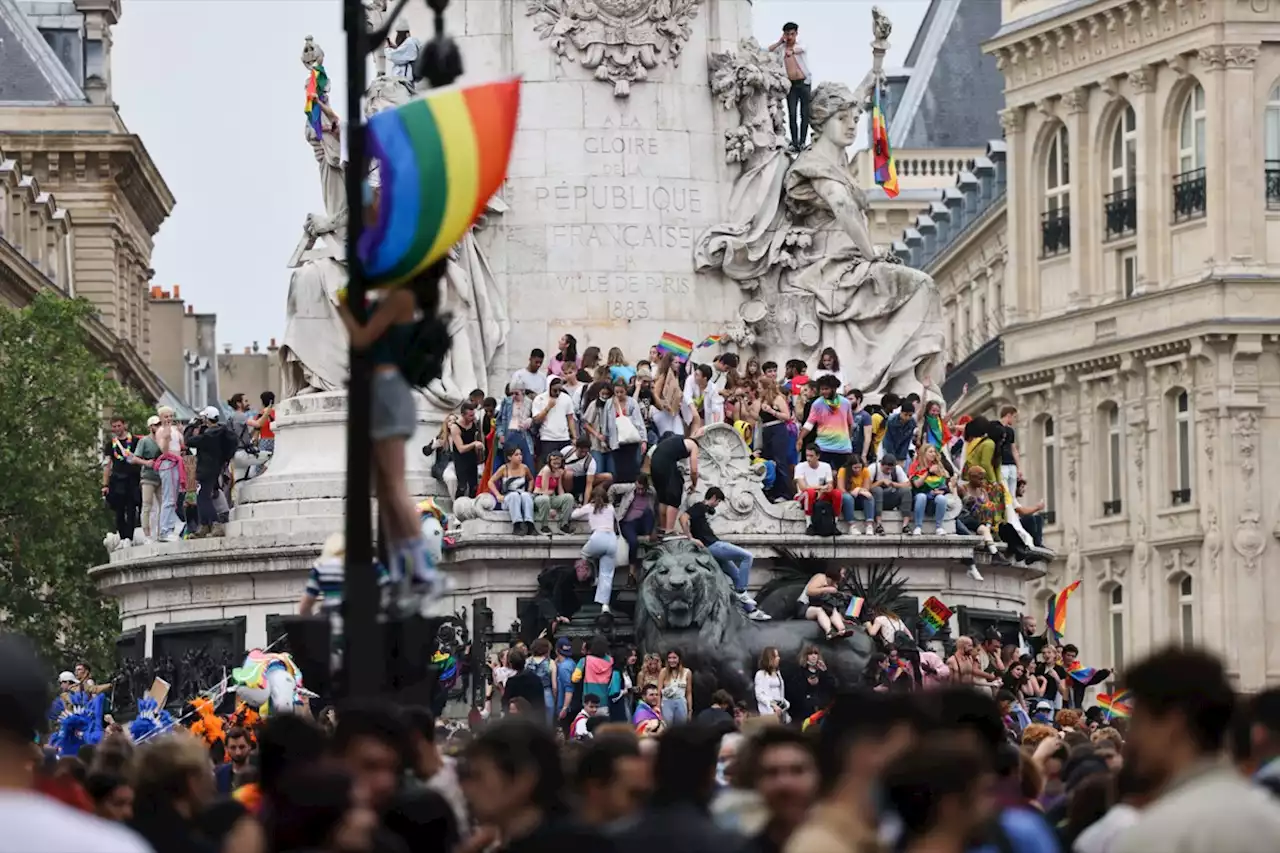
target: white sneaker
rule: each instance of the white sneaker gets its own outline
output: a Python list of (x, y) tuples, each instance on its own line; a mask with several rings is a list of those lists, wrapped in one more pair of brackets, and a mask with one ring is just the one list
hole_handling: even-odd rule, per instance
[(942, 536), (950, 535), (949, 532), (945, 528), (938, 526), (935, 530), (935, 535)]
[(755, 606), (757, 603), (752, 595), (748, 591), (737, 592), (735, 591), (734, 595), (740, 603), (747, 604)]
[(611, 612), (609, 604), (601, 605), (601, 613), (609, 613)]
[(983, 582), (983, 577), (976, 567), (976, 565), (971, 565), (966, 573), (968, 577), (978, 582)]
[(988, 542), (986, 546), (987, 549), (990, 554), (995, 555), (997, 552), (997, 547), (994, 542)]
[(922, 528), (918, 526), (914, 528), (912, 535), (917, 536), (922, 536)]
[(875, 534), (874, 528), (873, 524), (865, 524), (864, 534), (868, 536), (874, 536)]
[(852, 535), (858, 536), (862, 535), (862, 530), (855, 525), (850, 524), (849, 533)]
[(118, 547), (118, 550), (123, 550), (131, 547), (133, 543), (131, 539), (122, 539)]
[(175, 543), (181, 541), (181, 536), (175, 532), (165, 536), (161, 537), (158, 541), (165, 543)]
[(771, 616), (758, 609), (756, 609), (746, 613), (748, 618), (757, 621), (767, 621), (771, 620)]

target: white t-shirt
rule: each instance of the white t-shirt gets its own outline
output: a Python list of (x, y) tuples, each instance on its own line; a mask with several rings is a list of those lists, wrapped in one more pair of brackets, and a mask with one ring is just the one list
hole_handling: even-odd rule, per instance
[(869, 474), (870, 482), (874, 483), (881, 479), (887, 479), (895, 483), (905, 483), (909, 479), (905, 471), (901, 465), (895, 466), (893, 471), (888, 477), (882, 477), (880, 463), (872, 463), (869, 469)]
[(526, 367), (513, 372), (511, 380), (513, 384), (518, 380), (522, 382), (527, 393), (531, 396), (542, 394), (547, 391), (548, 380), (546, 375), (542, 373), (536, 373), (530, 372)]
[(582, 458), (574, 459), (576, 448), (572, 445), (566, 445), (561, 451), (565, 464), (565, 468), (575, 476), (589, 476), (597, 473), (597, 467), (594, 456), (587, 452)]
[(568, 441), (570, 437), (568, 418), (576, 412), (571, 395), (562, 390), (560, 394), (552, 400), (549, 392), (539, 394), (533, 403), (533, 412), (536, 418), (550, 403), (554, 403), (541, 424), (540, 437), (543, 442), (552, 441)]
[(579, 713), (572, 722), (570, 733), (570, 738), (581, 738), (590, 736), (590, 732), (587, 726), (588, 721), (593, 717), (584, 710)]
[(5, 826), (0, 838), (0, 853), (32, 853), (36, 851), (92, 851), (96, 853), (152, 853), (152, 847), (134, 832), (122, 826), (71, 808), (55, 800), (33, 792), (11, 790), (0, 793), (0, 825)]
[(796, 478), (803, 481), (807, 488), (818, 488), (823, 484), (834, 485), (833, 471), (830, 463), (819, 461), (817, 467), (812, 467), (807, 461), (796, 466), (795, 471)]

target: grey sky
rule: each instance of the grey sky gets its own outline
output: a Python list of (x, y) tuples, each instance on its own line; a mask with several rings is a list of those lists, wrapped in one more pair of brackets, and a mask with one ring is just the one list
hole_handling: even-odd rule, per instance
[[(323, 209), (315, 162), (303, 132), (304, 71), (299, 58), (304, 38), (311, 34), (326, 51), (326, 66), (336, 94), (345, 92), (345, 49), (340, 0), (124, 0), (122, 20), (115, 30), (112, 71), (115, 99), (130, 130), (140, 136), (178, 200), (174, 212), (160, 229), (153, 258), (156, 285), (181, 285), (183, 297), (199, 311), (217, 313), (219, 342), (241, 347), (282, 337), (289, 272), (285, 265), (297, 242), (306, 213)], [(862, 0), (754, 0), (754, 32), (763, 44), (775, 41), (785, 21), (797, 21), (815, 78), (858, 84), (870, 66), (871, 2)], [(886, 65), (900, 66), (928, 6), (928, 0), (879, 0), (896, 25)], [(346, 117), (345, 104), (335, 97), (337, 110)]]

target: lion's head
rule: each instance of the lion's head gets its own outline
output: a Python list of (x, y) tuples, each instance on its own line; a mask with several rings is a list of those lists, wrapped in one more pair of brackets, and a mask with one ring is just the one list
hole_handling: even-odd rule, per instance
[(704, 635), (722, 635), (736, 611), (731, 605), (731, 589), (729, 581), (714, 558), (689, 540), (671, 540), (649, 551), (644, 561), (644, 579), (640, 587), (636, 621), (641, 629), (660, 633), (668, 631), (695, 631)]

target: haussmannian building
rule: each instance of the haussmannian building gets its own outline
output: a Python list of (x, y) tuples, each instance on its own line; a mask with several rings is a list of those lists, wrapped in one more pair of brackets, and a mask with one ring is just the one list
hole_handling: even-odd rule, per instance
[(1240, 690), (1280, 684), (1280, 493), (1263, 485), (1280, 477), (1280, 2), (1271, 0), (1002, 0), (1002, 25), (981, 47), (1003, 73), (1002, 135), (915, 216), (894, 246), (910, 263), (932, 273), (945, 295), (950, 371), (944, 392), (954, 411), (993, 414), (1008, 404), (1019, 408), (1018, 444), (1031, 498), (1048, 501), (1047, 544), (1059, 553), (1046, 578), (1033, 584), (1038, 616), (1048, 594), (1079, 578), (1083, 584), (1069, 604), (1067, 634), (1090, 666), (1120, 668), (1157, 645), (1202, 642), (1222, 654)]

